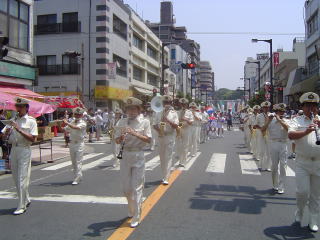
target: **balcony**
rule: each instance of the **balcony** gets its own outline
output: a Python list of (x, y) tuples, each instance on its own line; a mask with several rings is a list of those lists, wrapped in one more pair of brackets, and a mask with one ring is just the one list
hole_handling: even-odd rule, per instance
[(34, 27), (35, 35), (53, 34), (70, 33), (80, 33), (81, 31), (81, 22), (69, 22), (67, 23), (61, 23), (45, 24), (35, 25)]
[(37, 66), (39, 70), (39, 75), (45, 76), (48, 75), (69, 75), (67, 74), (73, 75), (80, 74), (80, 64), (65, 64), (61, 65), (39, 65)]

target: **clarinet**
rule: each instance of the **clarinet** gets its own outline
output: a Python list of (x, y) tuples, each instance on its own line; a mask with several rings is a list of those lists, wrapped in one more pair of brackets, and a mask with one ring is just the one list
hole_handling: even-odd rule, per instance
[(125, 133), (123, 142), (122, 142), (120, 150), (117, 156), (118, 159), (122, 159), (123, 158), (122, 154), (123, 156), (123, 151), (124, 147), (127, 134), (128, 133)]
[[(316, 140), (316, 145), (320, 145), (320, 137), (317, 130), (318, 130), (318, 129), (317, 125), (315, 129), (314, 132), (315, 130)], [(315, 118), (314, 113), (311, 113), (311, 120), (313, 120)]]

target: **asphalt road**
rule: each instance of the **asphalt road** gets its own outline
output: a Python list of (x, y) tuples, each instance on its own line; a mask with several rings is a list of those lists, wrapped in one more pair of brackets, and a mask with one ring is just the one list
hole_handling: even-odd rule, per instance
[[(224, 138), (211, 140), (200, 146), (200, 151), (196, 158), (191, 159), (185, 170), (178, 176), (176, 180), (167, 190), (138, 227), (129, 235), (128, 239), (136, 240), (193, 239), (246, 239), (320, 239), (320, 234), (310, 233), (306, 228), (308, 215), (306, 211), (302, 229), (292, 224), (294, 218), (295, 204), (295, 189), (294, 162), (290, 159), (286, 184), (285, 194), (281, 195), (274, 194), (271, 188), (271, 173), (260, 173), (257, 169), (257, 164), (246, 151), (243, 145), (242, 133), (238, 131), (226, 132)], [(111, 235), (119, 232), (120, 225), (126, 220), (127, 212), (126, 202), (122, 195), (118, 169), (112, 169), (111, 164), (110, 145), (106, 143), (89, 144), (89, 151), (84, 162), (84, 179), (79, 186), (71, 186), (72, 176), (69, 160), (33, 168), (30, 191), (33, 202), (25, 215), (17, 216), (11, 215), (17, 204), (17, 200), (13, 199), (15, 190), (11, 176), (0, 176), (0, 239), (14, 239), (33, 240), (42, 239), (51, 240), (108, 239)], [(145, 196), (148, 201), (151, 194), (157, 192), (161, 177), (159, 162), (156, 152), (150, 152), (146, 151), (147, 167), (146, 175)]]

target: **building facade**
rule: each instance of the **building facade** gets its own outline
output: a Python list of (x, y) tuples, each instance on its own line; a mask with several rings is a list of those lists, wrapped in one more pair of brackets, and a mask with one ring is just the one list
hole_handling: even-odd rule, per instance
[[(57, 95), (62, 96), (77, 95), (83, 100), (87, 107), (96, 107), (101, 108), (118, 106), (122, 98), (133, 95), (130, 89), (130, 67), (129, 69), (130, 49), (129, 44), (131, 40), (129, 32), (131, 11), (120, 0), (68, 0), (70, 1), (58, 0), (54, 1), (48, 0), (42, 0), (35, 3), (35, 12), (34, 16), (35, 32), (35, 55), (39, 72), (39, 84), (36, 90), (45, 95)], [(78, 52), (80, 56), (76, 57), (67, 54), (68, 51), (74, 51)]]
[(19, 1), (13, 0), (0, 0), (0, 36), (9, 37), (9, 42), (6, 47), (8, 50), (8, 55), (4, 59), (0, 60), (0, 91), (7, 87), (12, 87), (13, 90), (19, 91), (19, 88), (28, 88), (32, 89), (36, 82), (36, 68), (34, 67), (33, 48), (33, 0), (23, 0)]
[(211, 65), (209, 61), (200, 61), (199, 64), (199, 73), (200, 79), (198, 83), (199, 99), (203, 102), (207, 103), (211, 101), (213, 96), (214, 86), (214, 82), (213, 73)]

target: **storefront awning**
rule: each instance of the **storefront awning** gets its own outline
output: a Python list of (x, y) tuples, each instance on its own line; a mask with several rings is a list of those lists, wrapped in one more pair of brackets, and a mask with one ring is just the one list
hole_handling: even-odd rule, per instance
[(313, 76), (307, 79), (292, 86), (290, 90), (290, 95), (292, 95), (296, 93), (303, 92), (310, 92), (315, 91), (316, 83), (319, 79), (320, 78), (316, 75), (317, 76)]
[(154, 95), (153, 94), (152, 90), (150, 90), (138, 87), (133, 87), (135, 91), (136, 91), (140, 94), (150, 96)]
[(1, 92), (3, 93), (12, 94), (18, 96), (30, 98), (44, 98), (44, 96), (34, 92), (28, 89), (23, 88), (19, 87), (9, 86), (2, 86), (4, 85), (0, 86), (0, 94)]

